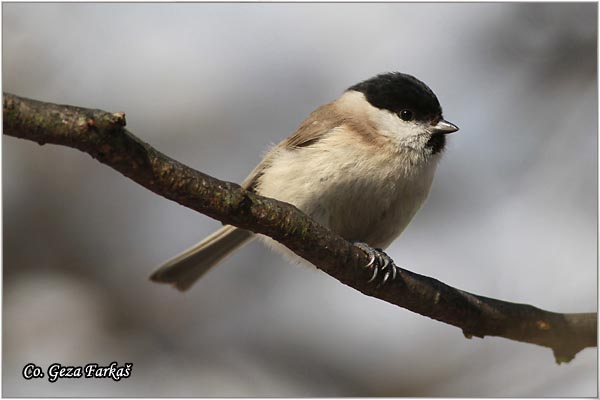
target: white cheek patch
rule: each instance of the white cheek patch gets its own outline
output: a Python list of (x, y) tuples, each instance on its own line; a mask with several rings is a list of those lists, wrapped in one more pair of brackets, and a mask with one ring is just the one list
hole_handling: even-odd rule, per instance
[(386, 110), (382, 110), (374, 108), (370, 113), (370, 117), (380, 134), (388, 137), (400, 146), (404, 146), (413, 148), (417, 150), (423, 150), (429, 138), (429, 136), (423, 126), (423, 125), (415, 122), (402, 120), (398, 115)]
[(363, 93), (355, 91), (345, 92), (339, 101), (340, 106), (349, 111), (354, 115), (358, 115), (362, 118), (368, 118), (375, 127), (379, 134), (389, 138), (394, 143), (400, 147), (413, 149), (419, 152), (427, 151), (426, 145), (430, 137), (430, 135), (422, 123), (411, 121), (404, 121), (396, 114), (387, 110), (382, 110), (371, 105), (366, 99)]
[(371, 111), (371, 118), (379, 132), (387, 136), (405, 137), (415, 135), (419, 133), (418, 125), (412, 122), (403, 121), (397, 114), (384, 110), (375, 109)]

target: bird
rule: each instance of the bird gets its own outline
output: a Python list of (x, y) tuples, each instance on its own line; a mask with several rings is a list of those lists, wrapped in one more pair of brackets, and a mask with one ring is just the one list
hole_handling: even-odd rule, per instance
[[(371, 281), (382, 271), (383, 283), (390, 278), (394, 279), (398, 268), (384, 251), (404, 230), (428, 197), (436, 169), (446, 144), (446, 135), (458, 131), (458, 127), (443, 118), (441, 106), (434, 92), (423, 82), (411, 75), (399, 72), (388, 72), (380, 74), (349, 87), (336, 99), (317, 108), (300, 125), (297, 130), (270, 150), (242, 183), (242, 187), (257, 194), (290, 203), (319, 223), (327, 227), (366, 252), (370, 257), (367, 267), (375, 269)], [(197, 244), (168, 261), (154, 272), (150, 278), (153, 282), (167, 283), (182, 291), (189, 289), (198, 279), (229, 255), (258, 236), (252, 232), (229, 225), (225, 225)]]

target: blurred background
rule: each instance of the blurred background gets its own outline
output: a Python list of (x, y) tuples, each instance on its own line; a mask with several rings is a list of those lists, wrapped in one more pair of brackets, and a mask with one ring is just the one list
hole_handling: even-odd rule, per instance
[[(127, 113), (128, 129), (174, 159), (221, 179), (241, 182), (269, 146), (289, 135), (314, 108), (337, 97), (348, 86), (382, 72), (401, 71), (418, 76), (438, 94), (446, 118), (462, 128), (451, 138), (426, 205), (388, 252), (398, 264), (467, 291), (559, 312), (589, 312), (597, 310), (597, 4), (573, 4), (27, 4), (3, 3), (3, 90), (35, 99)], [(557, 366), (549, 349), (493, 337), (465, 340), (460, 330), (364, 295), (311, 268), (292, 265), (257, 242), (244, 248), (183, 294), (167, 286), (151, 283), (147, 277), (160, 264), (221, 226), (216, 221), (157, 196), (76, 150), (3, 137), (3, 396), (597, 396), (597, 350), (585, 349), (570, 364)], [(111, 380), (23, 380), (22, 367), (31, 361), (45, 368), (55, 361), (67, 365), (104, 364), (133, 362), (132, 378), (116, 383)]]

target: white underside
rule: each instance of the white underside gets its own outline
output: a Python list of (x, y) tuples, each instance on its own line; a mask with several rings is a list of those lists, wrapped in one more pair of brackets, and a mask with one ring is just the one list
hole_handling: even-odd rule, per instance
[(439, 155), (430, 156), (427, 160), (414, 160), (415, 155), (410, 151), (392, 151), (383, 148), (378, 151), (365, 151), (364, 144), (337, 128), (311, 146), (290, 150), (277, 148), (271, 159), (271, 164), (260, 178), (256, 190), (262, 195), (291, 203), (320, 223), (332, 229), (348, 240), (365, 242), (374, 247), (385, 248), (403, 231), (426, 199), (431, 186)]

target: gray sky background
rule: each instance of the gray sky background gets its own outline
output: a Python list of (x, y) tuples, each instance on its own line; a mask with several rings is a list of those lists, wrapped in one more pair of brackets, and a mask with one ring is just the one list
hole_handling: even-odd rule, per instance
[[(241, 182), (269, 146), (288, 136), (315, 107), (333, 99), (350, 85), (384, 71), (410, 72), (428, 84), (438, 95), (446, 118), (462, 128), (451, 137), (427, 203), (388, 253), (402, 266), (471, 292), (560, 312), (595, 312), (597, 303), (597, 4), (450, 4), (3, 4), (3, 91), (42, 100), (127, 113), (128, 129), (169, 156), (221, 179)], [(461, 331), (361, 294), (310, 268), (292, 265), (255, 242), (226, 261), (185, 294), (146, 279), (156, 266), (217, 228), (219, 223), (157, 196), (75, 150), (3, 137), (4, 294), (3, 301), (3, 396), (597, 396), (597, 349), (585, 349), (569, 365), (556, 365), (549, 349), (496, 338), (464, 340)], [(132, 378), (120, 382), (79, 380), (25, 381), (20, 374), (25, 363), (77, 365), (134, 362)]]

